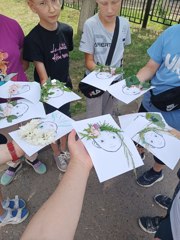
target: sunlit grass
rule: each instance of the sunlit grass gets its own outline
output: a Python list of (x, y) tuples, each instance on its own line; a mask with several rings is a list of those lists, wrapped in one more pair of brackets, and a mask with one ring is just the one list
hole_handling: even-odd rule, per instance
[[(125, 76), (129, 76), (136, 73), (147, 61), (149, 58), (146, 52), (149, 47), (157, 37), (162, 30), (167, 28), (161, 24), (152, 23), (147, 25), (152, 29), (148, 30), (141, 30), (139, 25), (131, 23), (132, 41), (132, 45), (125, 47), (124, 62), (124, 66)], [(82, 96), (82, 100), (75, 102), (71, 104), (71, 109), (72, 115), (75, 115), (84, 111), (85, 111), (85, 98), (78, 91), (78, 85), (83, 76), (85, 70), (84, 63), (84, 54), (79, 51), (79, 45), (80, 37), (77, 33), (77, 29), (79, 18), (79, 12), (80, 11), (65, 7), (61, 12), (60, 21), (67, 23), (73, 27), (74, 33), (74, 51), (70, 53), (70, 73), (73, 83), (74, 91)], [(1, 13), (17, 20), (23, 29), (25, 35), (39, 22), (38, 18), (36, 14), (32, 13), (27, 4), (26, 0), (9, 0), (7, 5), (7, 1), (0, 0), (0, 5)], [(29, 79), (33, 81), (33, 68), (32, 63), (27, 72)]]

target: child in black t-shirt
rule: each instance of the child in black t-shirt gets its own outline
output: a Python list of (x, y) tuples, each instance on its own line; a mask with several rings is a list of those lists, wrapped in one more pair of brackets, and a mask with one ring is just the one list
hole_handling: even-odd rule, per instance
[[(61, 82), (65, 82), (67, 87), (72, 87), (71, 81), (69, 75), (69, 51), (73, 51), (73, 29), (68, 25), (63, 23), (57, 22), (59, 17), (61, 8), (60, 0), (46, 0), (42, 1), (36, 0), (29, 0), (28, 3), (32, 11), (38, 15), (40, 20), (38, 25), (34, 27), (31, 31), (25, 38), (24, 47), (24, 51), (23, 56), (25, 60), (33, 62), (35, 67), (34, 74), (34, 79), (42, 85), (46, 82), (48, 78), (60, 80)], [(61, 151), (57, 143), (51, 144), (53, 150), (54, 156), (58, 169), (65, 172), (67, 167), (67, 161), (70, 157), (68, 152), (66, 151), (67, 135), (60, 139)], [(71, 105), (68, 103), (59, 108), (59, 111), (69, 116), (70, 116), (69, 110)], [(45, 103), (45, 109), (47, 114), (56, 110), (55, 108)]]

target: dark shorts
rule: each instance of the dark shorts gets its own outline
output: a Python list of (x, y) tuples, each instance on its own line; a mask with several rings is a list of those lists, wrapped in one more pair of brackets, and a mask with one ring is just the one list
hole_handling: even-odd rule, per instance
[(46, 103), (42, 103), (44, 104), (45, 111), (47, 115), (48, 114), (57, 110), (61, 112), (69, 117), (71, 117), (70, 110), (70, 103), (68, 103), (64, 105), (58, 109)]
[(155, 235), (155, 237), (160, 239), (163, 240), (173, 240), (172, 232), (171, 227), (170, 219), (170, 215), (167, 215), (165, 219), (163, 220), (162, 221), (160, 224), (158, 229)]

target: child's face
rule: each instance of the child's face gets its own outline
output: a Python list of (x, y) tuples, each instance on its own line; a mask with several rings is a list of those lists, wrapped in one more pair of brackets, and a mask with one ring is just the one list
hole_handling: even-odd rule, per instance
[(133, 86), (129, 88), (130, 87), (125, 86), (122, 90), (125, 95), (135, 95), (140, 93), (140, 89), (138, 87), (134, 86)]
[(56, 25), (57, 22), (60, 14), (61, 7), (60, 0), (29, 0), (28, 3), (32, 11), (39, 15), (40, 21), (41, 26), (49, 30), (55, 30), (57, 26)]
[(145, 143), (147, 144), (154, 148), (163, 148), (165, 145), (165, 141), (162, 135), (159, 134), (153, 131), (149, 131), (144, 135)]
[(110, 73), (106, 72), (99, 72), (96, 74), (97, 78), (102, 79), (108, 79), (112, 77), (112, 75)]
[(22, 116), (26, 111), (27, 113), (28, 107), (29, 109), (28, 105), (27, 105), (23, 103), (18, 103), (17, 105), (13, 106), (11, 113), (11, 115), (14, 115), (18, 117)]
[(116, 16), (119, 15), (120, 8), (121, 2), (121, 0), (96, 0), (96, 1), (98, 4), (99, 10), (99, 14), (100, 18), (102, 21), (102, 22), (106, 23), (110, 23), (115, 21)]
[(121, 146), (122, 143), (120, 138), (119, 138), (118, 134), (114, 133), (115, 132), (101, 131), (100, 135), (96, 138), (92, 141), (94, 141), (96, 146), (103, 149), (104, 150), (110, 152), (115, 152), (119, 150)]
[(60, 97), (62, 95), (63, 95), (64, 92), (60, 89), (58, 88), (52, 88), (54, 89), (50, 89), (49, 91), (51, 94), (50, 93), (49, 98), (53, 98)]
[(54, 130), (56, 132), (57, 131), (57, 127), (56, 123), (48, 121), (46, 122), (42, 122), (38, 125), (38, 129), (39, 128), (43, 130)]
[(28, 85), (24, 85), (22, 86), (18, 86), (20, 87), (16, 86), (18, 87), (15, 86), (11, 86), (13, 87), (9, 90), (12, 90), (9, 92), (13, 95), (23, 94), (24, 93), (29, 91), (30, 90), (30, 86)]

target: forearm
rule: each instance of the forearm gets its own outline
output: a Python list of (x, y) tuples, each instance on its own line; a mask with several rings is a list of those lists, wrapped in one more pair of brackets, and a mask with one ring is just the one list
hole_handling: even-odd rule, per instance
[(139, 71), (136, 75), (140, 82), (144, 82), (152, 79), (153, 77), (156, 73), (160, 65), (151, 59), (150, 59), (148, 63), (142, 68)]
[(93, 71), (94, 70), (96, 66), (95, 62), (91, 61), (92, 62), (88, 62), (86, 65), (86, 67), (89, 71)]
[(38, 62), (36, 61), (35, 60), (34, 65), (39, 76), (40, 82), (42, 86), (46, 81), (47, 81), (48, 77), (44, 64), (42, 62)]
[(87, 54), (86, 52), (85, 57), (85, 65), (86, 67), (89, 71), (93, 71), (95, 69), (96, 65), (96, 63), (94, 61), (94, 56), (91, 54)]
[(146, 66), (142, 68), (136, 75), (140, 82), (144, 82), (150, 80), (151, 80), (154, 75), (154, 73), (152, 73), (150, 69), (149, 70)]
[(22, 237), (22, 240), (37, 240), (61, 239), (72, 240), (78, 223), (81, 211), (85, 190), (90, 170), (86, 167), (80, 163), (71, 159), (66, 173), (55, 191), (52, 195), (41, 208), (32, 220), (25, 231)]
[[(11, 160), (12, 160), (11, 154), (10, 153), (7, 147), (7, 144), (1, 144), (0, 147), (0, 164), (3, 164)], [(23, 150), (13, 141), (13, 143), (15, 150), (17, 156), (20, 157), (24, 154)]]

